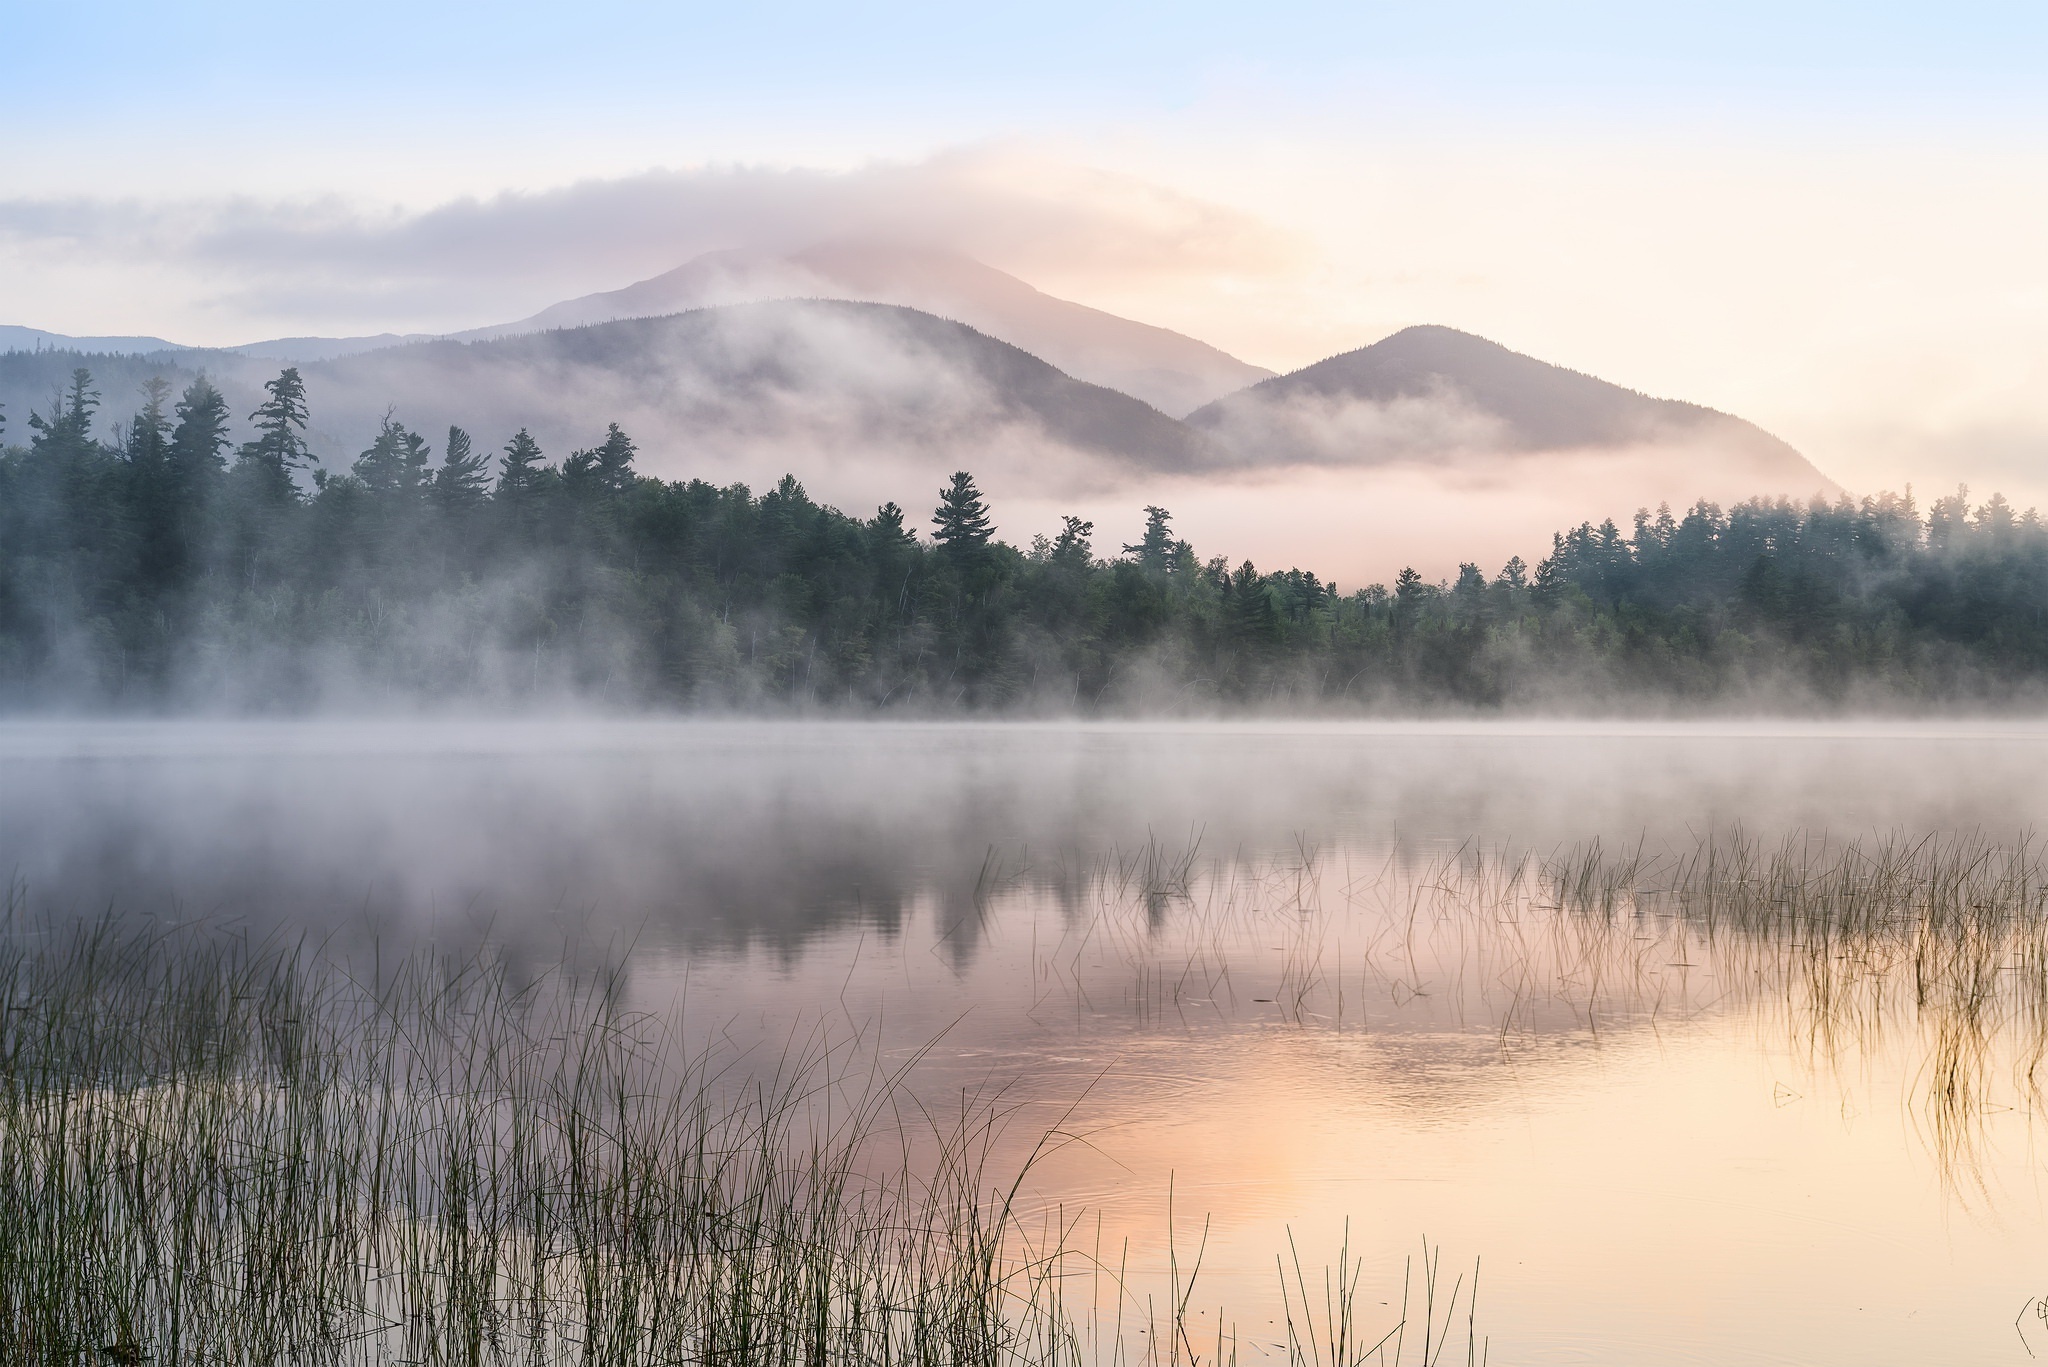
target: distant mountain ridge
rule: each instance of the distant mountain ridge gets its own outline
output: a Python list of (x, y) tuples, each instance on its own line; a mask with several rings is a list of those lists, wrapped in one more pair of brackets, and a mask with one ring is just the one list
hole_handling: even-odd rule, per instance
[(146, 336), (73, 336), (25, 326), (0, 324), (0, 353), (15, 351), (65, 350), (88, 354), (136, 355), (189, 349), (161, 338)]
[[(1200, 497), (1243, 511), (1279, 470), (1297, 470), (1319, 489), (1334, 527), (1356, 503), (1430, 480), (1445, 509), (1470, 496), (1528, 510), (1597, 503), (1623, 515), (1640, 506), (1840, 492), (1795, 449), (1754, 425), (1696, 404), (1653, 398), (1450, 328), (1423, 326), (1231, 393), (1179, 421), (1119, 389), (1088, 383), (1022, 348), (960, 322), (897, 304), (786, 298), (459, 340), (417, 341), (302, 362), (312, 408), (314, 449), (338, 472), (368, 445), (386, 411), (431, 439), (458, 424), (492, 447), (523, 426), (555, 457), (593, 442), (615, 420), (640, 442), (645, 473), (753, 483), (807, 470), (821, 496), (858, 506), (957, 468), (974, 469), (1005, 495), (1064, 500), (1147, 486), (1185, 506), (1194, 496), (1160, 480), (1235, 481)], [(237, 416), (247, 415), (281, 362), (247, 349), (112, 356), (43, 351), (0, 354), (0, 392), (10, 441), (24, 441), (30, 411), (47, 411), (73, 365), (88, 364), (104, 392), (103, 422), (123, 421), (136, 408), (140, 383), (158, 373), (180, 385), (202, 367), (226, 390)], [(700, 257), (684, 287), (709, 292), (728, 261)], [(620, 303), (595, 295), (575, 309), (600, 312)], [(644, 291), (630, 307), (656, 307), (661, 295)]]
[(1265, 464), (1369, 464), (1417, 456), (1478, 450), (1494, 453), (1619, 450), (1664, 445), (1742, 464), (1758, 478), (1757, 492), (1839, 492), (1839, 487), (1788, 444), (1753, 424), (1701, 405), (1650, 396), (1528, 356), (1476, 335), (1443, 326), (1420, 325), (1217, 400), (1188, 415), (1189, 425), (1210, 434), (1243, 461)]
[(665, 274), (615, 290), (565, 301), (521, 321), (452, 334), (456, 339), (479, 339), (727, 304), (786, 298), (829, 298), (900, 305), (960, 322), (1036, 355), (1077, 379), (1123, 391), (1174, 417), (1273, 374), (1190, 337), (1048, 295), (1016, 277), (958, 253), (875, 243), (828, 242), (782, 257), (738, 250), (704, 254)]
[(692, 451), (721, 460), (756, 452), (787, 467), (792, 449), (834, 458), (889, 459), (901, 453), (966, 462), (975, 451), (1050, 449), (1113, 469), (1194, 470), (1215, 464), (1212, 444), (1184, 425), (1123, 392), (1085, 383), (1023, 350), (959, 323), (899, 306), (828, 300), (785, 300), (725, 306), (472, 341), (441, 340), (361, 353), (303, 367), (319, 425), (364, 432), (392, 404), (407, 422), (430, 433), (452, 422), (491, 433), (529, 427), (553, 449), (590, 442), (609, 420), (622, 422), (650, 450), (650, 469), (673, 476), (675, 455)]
[[(522, 320), (442, 334), (388, 333), (350, 337), (288, 337), (212, 349), (300, 365), (429, 340), (474, 341), (624, 319), (669, 315), (707, 307), (785, 299), (831, 299), (899, 305), (954, 320), (1034, 354), (1079, 380), (1123, 391), (1176, 418), (1213, 399), (1273, 374), (1196, 339), (1045, 294), (1021, 279), (959, 253), (898, 245), (834, 241), (782, 256), (737, 250), (706, 253), (669, 272), (616, 289), (560, 302)], [(47, 346), (126, 354), (202, 350), (152, 337), (72, 338), (31, 328), (0, 327), (0, 351)]]

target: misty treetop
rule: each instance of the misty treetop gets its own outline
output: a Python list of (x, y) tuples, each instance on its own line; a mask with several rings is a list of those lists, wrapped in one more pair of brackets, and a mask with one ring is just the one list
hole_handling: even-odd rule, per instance
[(1962, 491), (1919, 513), (1909, 495), (1797, 505), (1780, 500), (1640, 513), (1631, 532), (1605, 521), (1559, 534), (1547, 559), (1432, 584), (1415, 572), (1347, 593), (1299, 568), (1275, 573), (1198, 555), (1156, 505), (1117, 554), (1097, 553), (1094, 524), (1069, 516), (1058, 533), (1018, 547), (998, 539), (996, 513), (966, 470), (935, 491), (929, 519), (889, 502), (864, 520), (813, 501), (793, 475), (766, 491), (639, 475), (635, 442), (614, 424), (593, 445), (551, 459), (525, 430), (487, 443), (456, 427), (433, 440), (389, 414), (369, 447), (346, 461), (320, 459), (305, 444), (309, 397), (296, 369), (267, 383), (249, 442), (233, 445), (228, 402), (202, 375), (179, 394), (153, 380), (126, 422), (100, 424), (102, 398), (85, 370), (0, 458), (0, 697), (12, 706), (293, 707), (339, 702), (582, 701), (611, 706), (1064, 710), (1551, 705), (1568, 709), (1995, 701), (2032, 696), (2048, 676), (2048, 529), (1996, 496), (1974, 508)]

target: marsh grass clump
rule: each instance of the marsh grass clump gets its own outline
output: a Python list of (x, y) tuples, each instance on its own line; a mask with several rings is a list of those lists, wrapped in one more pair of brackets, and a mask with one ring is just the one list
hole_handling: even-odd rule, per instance
[(449, 963), (426, 954), (363, 976), (297, 946), (102, 925), (10, 935), (0, 953), (0, 1359), (27, 1365), (141, 1359), (164, 1363), (951, 1363), (1059, 1360), (1050, 1317), (1009, 1313), (1015, 1271), (1001, 1260), (1005, 1193), (983, 1188), (981, 1116), (969, 1116), (920, 1171), (877, 1161), (888, 1078), (854, 1095), (825, 1050), (795, 1050), (764, 1079), (723, 1071), (623, 1004), (617, 979), (520, 981), (500, 962)]
[(1559, 909), (1590, 942), (1650, 927), (1661, 950), (1696, 955), (1730, 999), (1745, 1001), (1765, 1019), (1772, 1017), (1818, 1062), (1829, 1065), (1875, 1052), (1903, 1034), (1918, 1039), (1914, 1110), (1947, 1181), (1974, 1183), (1985, 1118), (2010, 1107), (1996, 1098), (2003, 1091), (2031, 1116), (2048, 1112), (2048, 850), (2029, 838), (2001, 842), (1970, 831), (1843, 841), (1799, 834), (1766, 843), (1737, 831), (1702, 838), (1694, 848), (1656, 859), (1613, 859), (1590, 845), (1548, 864), (1543, 877)]

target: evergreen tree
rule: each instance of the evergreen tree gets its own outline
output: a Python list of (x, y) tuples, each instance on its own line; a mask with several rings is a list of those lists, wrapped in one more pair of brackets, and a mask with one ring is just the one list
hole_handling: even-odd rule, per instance
[(223, 453), (230, 444), (227, 400), (202, 372), (184, 390), (175, 410), (177, 420), (170, 437), (170, 460), (181, 484), (192, 485), (225, 471)]
[(1140, 566), (1149, 570), (1164, 572), (1172, 567), (1176, 545), (1171, 533), (1171, 514), (1164, 508), (1149, 505), (1145, 508), (1146, 522), (1140, 542), (1123, 546), (1124, 553), (1135, 557)]
[(867, 524), (871, 542), (879, 551), (906, 549), (916, 544), (915, 534), (904, 526), (904, 511), (892, 500), (879, 506), (874, 518)]
[(1047, 558), (1049, 563), (1064, 570), (1085, 570), (1092, 565), (1092, 536), (1095, 524), (1070, 515), (1064, 517), (1062, 530), (1051, 543)]
[(95, 445), (91, 437), (92, 416), (100, 401), (100, 393), (93, 388), (90, 370), (79, 368), (73, 371), (71, 385), (55, 402), (51, 418), (32, 412), (28, 425), (37, 434), (31, 438), (31, 449), (62, 461), (80, 461), (94, 452)]
[(595, 450), (595, 475), (600, 487), (612, 492), (622, 492), (631, 488), (637, 478), (632, 468), (633, 461), (637, 453), (637, 447), (617, 424), (609, 424), (606, 438)]
[(609, 425), (606, 439), (596, 447), (573, 451), (563, 464), (562, 475), (564, 485), (573, 491), (615, 493), (630, 489), (636, 478), (631, 467), (637, 448), (616, 423)]
[(948, 487), (941, 492), (941, 500), (933, 519), (936, 530), (934, 540), (949, 558), (961, 563), (981, 558), (994, 532), (987, 506), (970, 473), (958, 470), (952, 476)]
[(1246, 560), (1228, 577), (1225, 598), (1227, 628), (1234, 639), (1246, 645), (1259, 646), (1270, 642), (1277, 633), (1278, 617), (1267, 585), (1250, 560)]
[(488, 455), (474, 451), (471, 437), (459, 426), (450, 426), (442, 462), (433, 479), (433, 493), (438, 504), (445, 509), (456, 510), (476, 507), (484, 500), (489, 484)]
[(293, 472), (311, 465), (314, 460), (303, 438), (308, 418), (304, 383), (296, 367), (289, 367), (263, 386), (269, 397), (250, 414), (258, 435), (240, 449), (236, 468), (246, 471), (260, 496), (271, 501), (290, 501), (298, 496)]
[(540, 485), (544, 471), (542, 449), (526, 429), (521, 428), (506, 445), (496, 490), (497, 495), (516, 498), (532, 492)]
[(144, 582), (138, 586), (141, 595), (155, 599), (180, 589), (186, 576), (179, 501), (174, 490), (176, 472), (171, 462), (171, 420), (164, 407), (172, 386), (159, 375), (143, 383), (144, 407), (130, 423), (123, 452), (131, 485), (132, 514), (139, 535), (138, 573)]
[(381, 423), (377, 439), (353, 462), (352, 472), (373, 494), (410, 494), (419, 491), (425, 479), (431, 452), (423, 438), (407, 429), (388, 412)]
[[(153, 481), (165, 472), (169, 457), (170, 420), (165, 411), (165, 400), (171, 389), (170, 383), (159, 375), (144, 382), (145, 406), (130, 425), (123, 455), (138, 473), (146, 473)], [(152, 496), (161, 499), (161, 488), (151, 482)]]

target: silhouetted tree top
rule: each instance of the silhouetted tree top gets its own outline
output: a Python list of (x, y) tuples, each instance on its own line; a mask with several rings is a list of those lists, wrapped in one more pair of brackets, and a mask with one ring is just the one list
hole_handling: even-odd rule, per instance
[(488, 454), (474, 450), (471, 436), (462, 427), (451, 425), (448, 431), (441, 466), (434, 472), (432, 488), (435, 499), (446, 510), (471, 509), (480, 506), (486, 497), (490, 484)]
[(263, 386), (268, 398), (249, 415), (258, 435), (241, 448), (236, 467), (248, 471), (260, 494), (277, 501), (289, 500), (296, 492), (294, 473), (315, 463), (303, 437), (308, 421), (305, 385), (296, 367), (289, 367)]
[(1170, 566), (1175, 543), (1171, 531), (1171, 514), (1164, 508), (1149, 505), (1144, 509), (1146, 521), (1139, 543), (1124, 545), (1124, 553), (1134, 557), (1142, 567), (1165, 572)]
[(541, 447), (525, 428), (521, 428), (504, 447), (502, 464), (496, 489), (499, 495), (515, 497), (531, 492), (542, 482), (544, 456)]
[(940, 501), (933, 518), (935, 528), (934, 539), (941, 549), (957, 557), (977, 553), (987, 546), (993, 534), (993, 526), (988, 508), (971, 474), (965, 471), (957, 471), (952, 475), (948, 487), (941, 491)]

